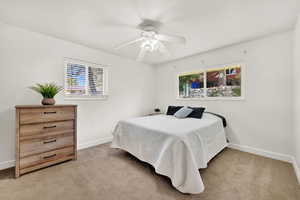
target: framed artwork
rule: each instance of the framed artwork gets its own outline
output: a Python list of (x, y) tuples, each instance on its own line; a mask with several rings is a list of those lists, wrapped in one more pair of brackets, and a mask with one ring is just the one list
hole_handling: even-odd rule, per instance
[(238, 100), (243, 99), (244, 90), (242, 70), (242, 64), (233, 64), (229, 65), (225, 65), (217, 67), (211, 67), (199, 72), (181, 73), (178, 76), (178, 99), (234, 99)]

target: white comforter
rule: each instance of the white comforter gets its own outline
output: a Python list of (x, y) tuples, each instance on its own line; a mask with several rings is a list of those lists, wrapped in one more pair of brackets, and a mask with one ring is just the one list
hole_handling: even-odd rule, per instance
[(178, 119), (173, 116), (165, 115), (160, 115), (136, 118), (122, 121), (118, 123), (113, 133), (114, 138), (112, 143), (112, 147), (122, 149), (132, 154), (141, 160), (151, 164), (155, 169), (157, 173), (167, 176), (171, 179), (172, 185), (180, 191), (184, 193), (189, 193), (194, 194), (203, 192), (204, 186), (198, 168), (207, 168), (207, 164), (211, 158), (209, 154), (209, 143), (217, 137), (221, 138), (222, 148), (226, 147), (226, 139), (224, 130), (221, 119), (213, 115), (205, 113), (202, 119), (187, 118), (183, 119)]

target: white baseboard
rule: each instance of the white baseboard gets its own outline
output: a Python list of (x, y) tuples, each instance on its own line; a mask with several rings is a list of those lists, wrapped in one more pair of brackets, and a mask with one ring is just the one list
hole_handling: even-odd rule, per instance
[(77, 149), (80, 150), (95, 146), (109, 142), (111, 142), (113, 138), (114, 137), (110, 136), (108, 137), (102, 138), (92, 141), (80, 144), (77, 147)]
[(12, 161), (8, 161), (0, 162), (0, 170), (2, 170), (16, 166), (15, 165), (15, 160), (10, 160)]
[[(79, 150), (91, 147), (105, 143), (112, 141), (112, 136), (108, 137), (107, 137), (99, 139), (94, 141), (83, 143), (78, 145), (77, 149)], [(16, 166), (15, 165), (15, 160), (12, 160), (8, 161), (0, 162), (0, 170), (2, 170)]]
[(300, 185), (300, 165), (299, 167), (298, 163), (294, 157), (293, 160), (293, 165), (298, 181)]
[(232, 143), (227, 147), (234, 149), (258, 155), (265, 157), (271, 158), (277, 160), (288, 162), (292, 164), (297, 178), (299, 185), (300, 183), (300, 167), (297, 162), (295, 158), (295, 157), (289, 155), (273, 152), (255, 148), (247, 146), (236, 144), (232, 144)]
[(291, 163), (293, 163), (293, 159), (294, 159), (292, 156), (284, 154), (273, 152), (260, 149), (247, 146), (236, 144), (234, 144), (230, 143), (228, 147), (234, 149), (258, 155), (265, 157), (271, 158), (277, 160), (283, 161)]

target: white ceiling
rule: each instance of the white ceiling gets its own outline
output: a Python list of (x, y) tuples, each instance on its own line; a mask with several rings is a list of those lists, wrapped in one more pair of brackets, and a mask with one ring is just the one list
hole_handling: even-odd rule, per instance
[(170, 33), (185, 36), (187, 39), (187, 44), (183, 46), (171, 44), (166, 44), (172, 54), (169, 58), (155, 53), (151, 55), (146, 56), (144, 62), (154, 64), (173, 60), (227, 45), (258, 37), (272, 33), (287, 30), (292, 28), (295, 22), (297, 13), (299, 12), (299, 0), (0, 0), (0, 21), (23, 27), (30, 30), (46, 34), (74, 42), (129, 58), (135, 59), (138, 53), (139, 46), (134, 45), (117, 51), (113, 48), (118, 44), (138, 37), (140, 33), (135, 27), (140, 23), (142, 18), (157, 20), (161, 21), (164, 25), (161, 29), (161, 33)]

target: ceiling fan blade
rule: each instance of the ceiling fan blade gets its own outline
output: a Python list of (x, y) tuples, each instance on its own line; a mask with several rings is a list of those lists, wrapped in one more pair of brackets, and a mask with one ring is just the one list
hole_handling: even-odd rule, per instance
[(138, 31), (136, 24), (140, 23), (142, 21), (141, 19), (137, 17), (133, 17), (131, 21), (130, 19), (130, 23), (129, 20), (125, 18), (121, 18), (121, 16), (115, 18), (113, 16), (106, 18), (98, 20), (97, 23), (99, 26), (104, 28), (105, 29), (122, 29)]
[(140, 61), (144, 58), (147, 51), (145, 48), (141, 48), (141, 49), (137, 58), (137, 61)]
[(186, 39), (185, 38), (181, 36), (169, 35), (161, 34), (157, 34), (157, 39), (161, 41), (163, 41), (175, 43), (184, 44), (186, 43)]
[(159, 51), (160, 52), (165, 55), (169, 57), (170, 55), (171, 57), (171, 54), (167, 48), (162, 42), (158, 41), (159, 45), (158, 49)]
[(137, 38), (137, 39), (125, 42), (119, 45), (114, 48), (115, 49), (117, 50), (126, 46), (131, 45), (138, 42), (143, 40), (145, 38), (141, 37), (139, 38)]

